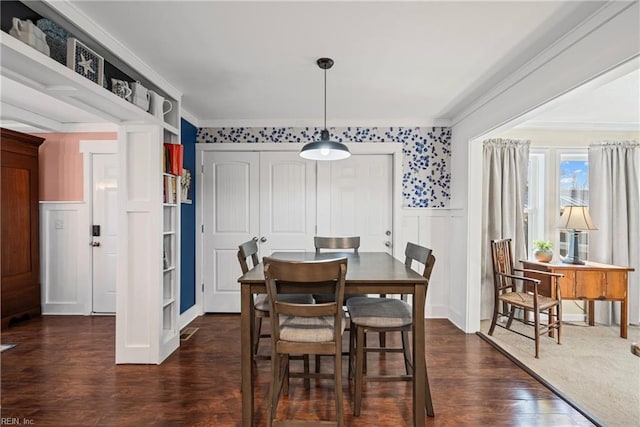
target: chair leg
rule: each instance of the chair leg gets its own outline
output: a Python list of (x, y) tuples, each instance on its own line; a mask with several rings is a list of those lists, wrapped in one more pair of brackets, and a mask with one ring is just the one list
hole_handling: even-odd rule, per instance
[(321, 360), (320, 355), (315, 355), (315, 371), (316, 373), (320, 373), (320, 368)]
[(271, 427), (277, 410), (277, 405), (282, 384), (281, 365), (282, 367), (281, 358), (282, 356), (272, 352), (271, 362), (272, 368), (272, 377), (269, 389), (269, 407), (267, 411), (268, 417), (267, 426)]
[(499, 302), (495, 300), (494, 305), (494, 310), (491, 325), (489, 329), (488, 334), (490, 336), (492, 336), (496, 326), (498, 317), (498, 306)]
[(257, 355), (258, 351), (259, 343), (261, 335), (262, 317), (256, 317), (255, 320), (254, 334), (253, 351), (253, 356)]
[(516, 308), (512, 306), (509, 312), (509, 317), (506, 326), (507, 330), (508, 329), (511, 327), (515, 314), (515, 312)]
[(557, 340), (558, 344), (561, 344), (562, 326), (562, 304), (558, 304), (556, 311), (557, 315), (556, 322), (557, 320)]
[[(309, 354), (304, 354), (303, 357), (304, 373), (307, 374), (309, 373)], [(304, 386), (305, 390), (310, 390), (310, 378), (305, 376), (304, 381)]]
[(364, 328), (357, 326), (356, 329), (356, 344), (355, 342), (356, 350), (355, 384), (354, 397), (354, 416), (360, 416), (363, 382), (364, 360), (365, 353), (364, 348), (365, 345), (364, 340), (365, 335), (364, 332)]
[(537, 311), (534, 314), (534, 324), (535, 332), (534, 330), (535, 344), (535, 358), (539, 358), (539, 354), (540, 334), (540, 313), (541, 312)]
[(348, 378), (349, 380), (353, 379), (353, 372), (354, 368), (353, 364), (355, 363), (355, 340), (356, 336), (355, 327), (353, 325), (349, 332), (349, 348), (348, 371)]
[(429, 383), (427, 368), (426, 363), (426, 359), (425, 362), (425, 404), (427, 415), (430, 417), (435, 417), (434, 412), (432, 400)]
[(334, 391), (336, 403), (336, 413), (337, 423), (338, 427), (343, 427), (344, 423), (343, 392), (342, 394), (342, 355), (341, 346), (338, 348), (336, 348), (336, 353), (334, 357)]
[(405, 370), (407, 375), (413, 375), (413, 368), (411, 360), (412, 360), (410, 350), (408, 335), (408, 331), (402, 331), (401, 333), (403, 353), (404, 353), (404, 358)]

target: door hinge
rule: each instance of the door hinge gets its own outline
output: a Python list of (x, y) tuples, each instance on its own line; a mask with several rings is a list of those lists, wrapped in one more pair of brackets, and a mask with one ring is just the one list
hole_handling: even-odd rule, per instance
[(202, 224), (201, 227), (201, 232), (204, 233), (204, 224)]
[(204, 293), (204, 283), (202, 283), (201, 286), (201, 292)]
[(204, 174), (204, 164), (201, 164), (201, 173)]

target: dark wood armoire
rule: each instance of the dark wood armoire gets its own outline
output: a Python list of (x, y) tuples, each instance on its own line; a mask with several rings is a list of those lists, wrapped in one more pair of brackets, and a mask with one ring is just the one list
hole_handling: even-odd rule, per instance
[(40, 257), (39, 252), (39, 195), (38, 148), (45, 139), (1, 128), (1, 145), (0, 210), (1, 232), (0, 236), (1, 246), (0, 260), (1, 278), (1, 325), (3, 329), (20, 321), (41, 315)]

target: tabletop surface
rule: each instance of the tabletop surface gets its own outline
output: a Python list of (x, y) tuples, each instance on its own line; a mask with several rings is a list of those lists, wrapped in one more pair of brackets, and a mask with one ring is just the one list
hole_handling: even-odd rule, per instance
[(634, 269), (630, 267), (619, 266), (599, 263), (589, 261), (585, 261), (585, 264), (572, 264), (564, 263), (560, 261), (546, 262), (542, 262), (535, 260), (520, 260), (523, 262), (545, 266), (558, 270), (562, 269), (573, 270), (581, 269), (588, 270), (613, 270), (630, 271), (634, 271)]
[[(357, 254), (349, 252), (325, 252), (318, 254), (314, 252), (275, 252), (270, 257), (286, 260), (303, 262), (308, 261), (332, 259), (343, 257), (348, 258), (346, 280), (346, 284), (353, 283), (377, 283), (381, 282), (396, 283), (426, 283), (427, 279), (417, 272), (405, 266), (403, 262), (399, 261), (389, 254), (384, 252), (361, 252)], [(238, 279), (242, 284), (259, 283), (264, 283), (264, 275), (263, 264), (262, 262)]]

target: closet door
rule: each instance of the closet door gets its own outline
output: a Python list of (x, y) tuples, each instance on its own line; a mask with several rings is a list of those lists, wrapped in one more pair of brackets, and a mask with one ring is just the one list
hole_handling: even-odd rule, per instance
[(203, 184), (203, 219), (204, 223), (203, 240), (204, 312), (240, 312), (240, 287), (237, 279), (242, 275), (237, 258), (238, 245), (253, 238), (259, 238), (259, 153), (251, 152), (205, 152), (203, 158), (204, 163)]
[(279, 152), (263, 152), (260, 156), (260, 256), (265, 256), (277, 251), (295, 251), (314, 250), (313, 238), (316, 224), (316, 162), (301, 158), (297, 152)]
[(313, 239), (316, 223), (315, 162), (302, 159), (297, 152), (275, 152), (204, 152), (204, 203), (203, 207), (204, 229), (204, 312), (240, 312), (240, 288), (237, 280), (241, 273), (236, 255), (239, 244), (254, 238), (259, 241), (259, 258), (270, 255), (273, 251), (296, 251), (313, 250)]
[(387, 154), (353, 155), (347, 159), (333, 162), (318, 162), (318, 235), (329, 236), (361, 236), (360, 251), (385, 251), (392, 253), (392, 241), (393, 165), (392, 156)]

